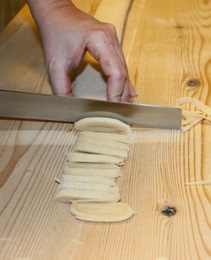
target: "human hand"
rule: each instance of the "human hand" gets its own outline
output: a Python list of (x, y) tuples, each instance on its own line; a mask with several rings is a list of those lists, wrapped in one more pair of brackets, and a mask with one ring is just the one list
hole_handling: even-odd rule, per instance
[(99, 63), (103, 72), (107, 78), (107, 99), (111, 101), (123, 101), (127, 102), (136, 95), (129, 79), (126, 63), (118, 41), (114, 27), (110, 24), (102, 23), (90, 16), (80, 11), (70, 2), (59, 0), (61, 1), (55, 1), (50, 5), (46, 5), (42, 12), (34, 15), (42, 36), (44, 50), (46, 58), (46, 63), (53, 91), (57, 95), (66, 95), (73, 96), (69, 75), (70, 71), (81, 63), (81, 62), (87, 50)]

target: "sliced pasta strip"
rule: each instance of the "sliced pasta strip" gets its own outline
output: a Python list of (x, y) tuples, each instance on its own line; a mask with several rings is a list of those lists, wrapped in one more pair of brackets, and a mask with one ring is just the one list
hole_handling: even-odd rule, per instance
[(67, 161), (74, 162), (94, 163), (114, 164), (119, 165), (124, 165), (124, 160), (123, 160), (120, 158), (113, 156), (108, 155), (90, 154), (74, 152), (71, 152), (67, 154)]
[(116, 202), (120, 200), (120, 193), (118, 192), (114, 193), (113, 191), (112, 193), (104, 191), (98, 191), (84, 190), (68, 189), (69, 188), (65, 189), (57, 190), (56, 192), (55, 201), (66, 202), (80, 201), (83, 202), (83, 201), (90, 202)]
[(117, 119), (112, 118), (96, 117), (88, 117), (75, 122), (75, 129), (79, 131), (84, 131), (103, 132), (109, 132), (126, 134), (131, 133), (131, 129), (130, 126)]
[(127, 134), (128, 135), (124, 135), (113, 133), (104, 133), (98, 132), (82, 131), (80, 133), (78, 138), (86, 138), (90, 140), (101, 139), (99, 140), (112, 141), (119, 142), (127, 144), (130, 144), (132, 142), (131, 137), (131, 136)]
[(211, 122), (211, 108), (202, 103), (201, 101), (190, 97), (183, 97), (185, 98), (180, 98), (177, 102), (178, 106), (181, 108), (182, 105), (187, 104), (191, 104), (196, 107), (196, 109), (199, 111), (187, 111), (183, 110), (182, 131), (185, 132), (187, 131), (203, 120), (204, 121)]
[(85, 182), (90, 183), (90, 186), (93, 183), (101, 183), (112, 186), (117, 186), (116, 181), (114, 177), (100, 176), (77, 176), (65, 175), (63, 174), (60, 179), (59, 183), (68, 182)]
[(72, 162), (68, 162), (67, 165), (67, 167), (72, 168), (77, 168), (94, 169), (120, 169), (120, 167), (114, 164), (110, 164), (94, 163)]
[(119, 187), (117, 184), (112, 186), (107, 184), (101, 183), (96, 183), (72, 181), (67, 181), (60, 183), (57, 188), (57, 190), (67, 189), (80, 190), (101, 191), (105, 191), (111, 193), (115, 193), (119, 192)]
[(128, 154), (128, 152), (124, 150), (107, 147), (106, 146), (94, 145), (89, 143), (81, 142), (77, 142), (74, 147), (73, 150), (75, 152), (81, 152), (90, 153), (94, 155), (95, 154), (109, 155), (118, 157), (123, 159), (123, 160), (127, 158)]
[(97, 138), (93, 136), (92, 138), (88, 137), (79, 136), (77, 139), (77, 144), (79, 143), (83, 143), (95, 145), (103, 147), (111, 148), (112, 149), (117, 149), (122, 150), (129, 151), (130, 149), (129, 145), (124, 143), (113, 140), (100, 138), (97, 137)]
[(71, 213), (78, 219), (87, 221), (100, 222), (115, 222), (122, 221), (126, 220), (130, 218), (134, 215), (134, 211), (132, 210), (130, 206), (124, 203), (82, 203), (74, 202), (71, 206)]
[(99, 176), (106, 177), (104, 176), (114, 177), (118, 177), (122, 175), (120, 169), (118, 168), (85, 168), (71, 167), (65, 166), (64, 169), (64, 175), (77, 176), (86, 176), (91, 177), (91, 176), (95, 177)]

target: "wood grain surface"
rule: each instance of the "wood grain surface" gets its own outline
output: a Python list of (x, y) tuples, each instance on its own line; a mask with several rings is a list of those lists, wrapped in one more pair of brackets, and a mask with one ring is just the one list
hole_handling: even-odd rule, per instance
[[(133, 129), (132, 134), (133, 145), (122, 176), (118, 181), (121, 188), (122, 201), (127, 203), (138, 213), (131, 219), (121, 223), (92, 223), (76, 220), (70, 213), (69, 205), (60, 203), (54, 201), (56, 186), (53, 178), (61, 176), (66, 154), (74, 142), (77, 135), (71, 124), (4, 120), (0, 120), (0, 260), (22, 259), (26, 260), (94, 260), (152, 260), (207, 260), (211, 259), (211, 186), (185, 186), (186, 182), (207, 179), (211, 174), (211, 125), (199, 124), (189, 132), (183, 133), (172, 130)], [(135, 102), (174, 106), (179, 97), (189, 96), (199, 99), (211, 107), (211, 1), (193, 0), (163, 1), (149, 0), (135, 0), (127, 2), (124, 15), (124, 25), (122, 29), (122, 47), (126, 58), (131, 79), (138, 93)], [(0, 36), (0, 89), (51, 94), (52, 92), (48, 81), (39, 34), (27, 8), (25, 6)], [(105, 0), (94, 0), (86, 1), (74, 0), (75, 4), (81, 9), (94, 16), (98, 13), (100, 6), (109, 2)], [(170, 217), (161, 213), (165, 206), (175, 207), (177, 213)], [(121, 1), (109, 0), (110, 8), (117, 8), (118, 1), (121, 10)], [(102, 13), (102, 19), (109, 21), (110, 17), (106, 17)], [(188, 86), (195, 82), (199, 85), (194, 87)]]

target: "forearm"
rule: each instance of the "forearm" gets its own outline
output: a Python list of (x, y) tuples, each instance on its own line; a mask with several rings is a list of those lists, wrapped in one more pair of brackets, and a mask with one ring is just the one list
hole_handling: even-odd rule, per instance
[(45, 20), (45, 17), (48, 13), (58, 9), (59, 8), (67, 7), (71, 7), (75, 8), (74, 4), (69, 0), (26, 0), (26, 1), (28, 4), (34, 19), (38, 26), (39, 28), (41, 25), (43, 20)]

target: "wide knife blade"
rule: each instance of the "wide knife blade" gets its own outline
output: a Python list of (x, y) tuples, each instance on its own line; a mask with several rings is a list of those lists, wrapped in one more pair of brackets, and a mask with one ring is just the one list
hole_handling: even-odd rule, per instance
[(5, 118), (27, 119), (38, 120), (42, 120), (62, 122), (75, 122), (81, 118), (97, 116), (116, 118), (132, 126), (137, 126), (151, 128), (181, 129), (181, 124), (182, 114), (181, 109), (173, 107), (163, 106), (157, 106), (144, 104), (120, 103), (104, 101), (79, 98), (74, 98), (58, 96), (35, 94), (10, 91), (0, 90), (0, 117)]

